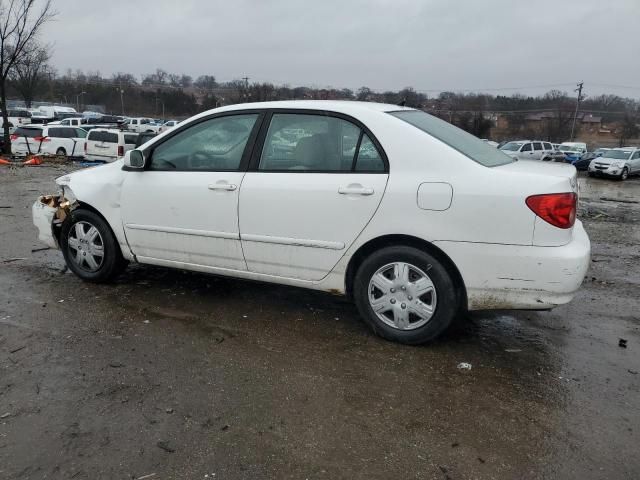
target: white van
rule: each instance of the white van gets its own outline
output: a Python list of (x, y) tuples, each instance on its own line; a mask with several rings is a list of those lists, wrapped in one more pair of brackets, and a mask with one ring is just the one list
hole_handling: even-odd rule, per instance
[(17, 127), (11, 136), (11, 143), (12, 153), (17, 156), (25, 156), (29, 154), (47, 154), (65, 156), (82, 157), (84, 152), (84, 145), (87, 132), (81, 128), (61, 126), (33, 125), (27, 125)]
[(85, 160), (94, 161), (113, 162), (124, 156), (125, 152), (135, 148), (138, 133), (126, 132), (115, 129), (95, 128), (89, 132), (85, 146)]
[(77, 114), (73, 116), (80, 116), (75, 109), (70, 107), (56, 106), (40, 106), (38, 108), (42, 115), (50, 119), (54, 119), (59, 118), (65, 116), (70, 116), (73, 114)]

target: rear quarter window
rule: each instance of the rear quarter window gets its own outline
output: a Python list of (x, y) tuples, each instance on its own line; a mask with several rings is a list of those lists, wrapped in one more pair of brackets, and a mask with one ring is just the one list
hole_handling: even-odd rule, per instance
[(445, 121), (421, 111), (415, 110), (405, 110), (388, 112), (391, 115), (417, 128), (448, 145), (474, 161), (486, 167), (493, 167), (513, 163), (515, 160), (498, 149), (489, 145), (485, 142), (457, 127)]
[(42, 129), (36, 128), (29, 128), (19, 127), (14, 131), (14, 135), (19, 135), (17, 136), (32, 138), (42, 136)]
[(124, 143), (127, 144), (136, 144), (136, 143), (138, 136), (136, 135), (129, 134), (125, 134), (124, 137)]

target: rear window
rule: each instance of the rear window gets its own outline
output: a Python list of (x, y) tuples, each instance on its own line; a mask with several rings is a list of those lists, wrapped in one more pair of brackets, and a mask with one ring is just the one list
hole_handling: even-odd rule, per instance
[(11, 117), (25, 117), (29, 118), (31, 117), (31, 113), (27, 111), (23, 110), (9, 110), (8, 112), (8, 116)]
[(91, 130), (88, 135), (87, 140), (92, 141), (97, 141), (107, 143), (118, 143), (118, 135), (117, 133), (101, 131)]
[(408, 123), (432, 136), (453, 148), (479, 164), (489, 167), (498, 166), (515, 162), (512, 158), (478, 138), (451, 124), (438, 118), (421, 111), (413, 110), (403, 111), (388, 112), (392, 115)]
[(14, 131), (14, 135), (19, 135), (17, 136), (32, 138), (42, 136), (42, 129), (38, 128), (31, 128), (19, 127)]
[(135, 144), (137, 140), (138, 135), (126, 134), (124, 136), (124, 140), (125, 144)]

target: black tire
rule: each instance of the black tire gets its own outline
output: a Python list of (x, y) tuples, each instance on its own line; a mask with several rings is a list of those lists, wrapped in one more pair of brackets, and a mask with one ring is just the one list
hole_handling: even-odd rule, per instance
[(624, 167), (619, 178), (620, 181), (623, 181), (627, 179), (629, 174), (628, 168), (626, 167)]
[[(72, 211), (63, 224), (60, 236), (60, 245), (66, 263), (69, 269), (84, 281), (102, 283), (110, 281), (123, 271), (127, 264), (121, 253), (119, 245), (109, 225), (98, 215), (91, 211), (80, 208)], [(91, 271), (90, 266), (85, 264), (87, 268), (83, 268), (73, 259), (77, 251), (69, 245), (70, 240), (70, 233), (80, 221), (85, 229), (87, 225), (95, 227), (99, 233), (103, 256), (97, 269)]]
[[(457, 316), (463, 309), (461, 303), (463, 296), (459, 294), (451, 274), (442, 262), (432, 255), (417, 248), (406, 246), (395, 246), (378, 250), (365, 259), (358, 269), (354, 279), (353, 292), (355, 303), (362, 318), (373, 330), (376, 334), (388, 340), (411, 345), (421, 344), (434, 340), (453, 324)], [(396, 262), (404, 262), (416, 267), (426, 273), (433, 284), (437, 301), (432, 315), (426, 323), (413, 329), (401, 329), (391, 326), (378, 317), (371, 306), (369, 299), (369, 284), (372, 276), (387, 265)], [(395, 305), (395, 297), (389, 301)]]
[(66, 150), (63, 148), (61, 147), (56, 150), (56, 155), (61, 156), (67, 156)]

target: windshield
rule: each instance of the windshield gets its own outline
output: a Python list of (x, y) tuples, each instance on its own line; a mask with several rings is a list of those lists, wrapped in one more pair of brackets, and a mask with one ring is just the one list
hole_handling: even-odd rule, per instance
[(488, 167), (497, 166), (515, 162), (512, 158), (478, 138), (453, 125), (424, 112), (415, 110), (388, 112), (392, 115), (412, 125), (448, 145), (476, 162)]
[(575, 146), (561, 145), (560, 145), (559, 149), (562, 151), (567, 151), (576, 152), (580, 150), (580, 148)]
[(604, 153), (601, 158), (622, 159), (628, 159), (632, 152), (631, 151), (617, 150), (609, 150)]
[(523, 144), (524, 143), (518, 142), (510, 142), (500, 147), (500, 150), (509, 151), (518, 151), (519, 149)]

